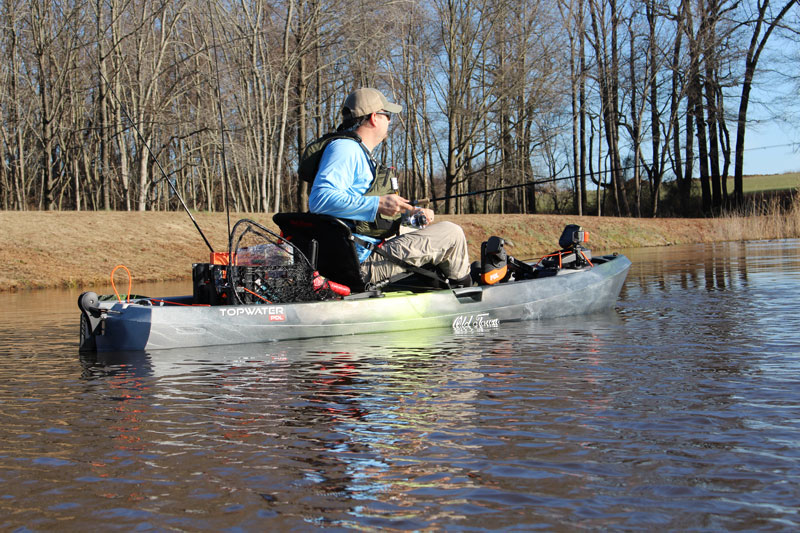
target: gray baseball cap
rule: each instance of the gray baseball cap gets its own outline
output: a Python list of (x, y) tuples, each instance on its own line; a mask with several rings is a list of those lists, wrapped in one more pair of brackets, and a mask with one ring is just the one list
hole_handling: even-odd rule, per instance
[(385, 96), (379, 91), (373, 88), (361, 88), (348, 95), (344, 102), (342, 110), (342, 114), (346, 116), (359, 117), (382, 111), (393, 113), (398, 113), (402, 111), (402, 107), (397, 104), (389, 102)]

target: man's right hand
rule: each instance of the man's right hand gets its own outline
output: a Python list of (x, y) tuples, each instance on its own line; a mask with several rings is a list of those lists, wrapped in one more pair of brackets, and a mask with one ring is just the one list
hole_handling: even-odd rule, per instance
[(388, 195), (380, 196), (379, 199), (378, 213), (390, 217), (409, 210), (413, 210), (414, 206), (408, 202), (408, 200), (396, 194), (390, 194)]

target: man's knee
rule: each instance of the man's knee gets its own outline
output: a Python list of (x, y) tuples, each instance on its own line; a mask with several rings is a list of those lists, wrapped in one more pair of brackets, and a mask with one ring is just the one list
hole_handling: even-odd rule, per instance
[(448, 221), (443, 221), (436, 224), (436, 226), (440, 226), (442, 233), (447, 235), (451, 237), (454, 241), (465, 240), (465, 236), (462, 227), (452, 222)]

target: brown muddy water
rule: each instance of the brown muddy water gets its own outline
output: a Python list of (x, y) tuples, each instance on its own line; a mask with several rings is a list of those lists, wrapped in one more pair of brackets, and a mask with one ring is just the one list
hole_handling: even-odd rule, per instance
[[(551, 321), (505, 324), (498, 330), (465, 334), (441, 329), (401, 333), (80, 359), (77, 350), (78, 322), (77, 291), (0, 294), (0, 530), (185, 530), (189, 531), (318, 530), (798, 530), (800, 524), (800, 240), (776, 242), (725, 243), (627, 251), (634, 264), (617, 307), (605, 313)], [(137, 293), (172, 294), (188, 290), (183, 286), (133, 288)]]

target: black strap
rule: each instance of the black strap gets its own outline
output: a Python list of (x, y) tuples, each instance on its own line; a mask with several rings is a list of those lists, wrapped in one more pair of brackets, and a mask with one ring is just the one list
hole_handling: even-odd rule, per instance
[(427, 277), (439, 282), (449, 285), (449, 281), (444, 277), (435, 272), (415, 266), (400, 258), (395, 256), (384, 250), (380, 246), (361, 239), (353, 235), (353, 238), (356, 243), (369, 249), (373, 252), (408, 271)]

